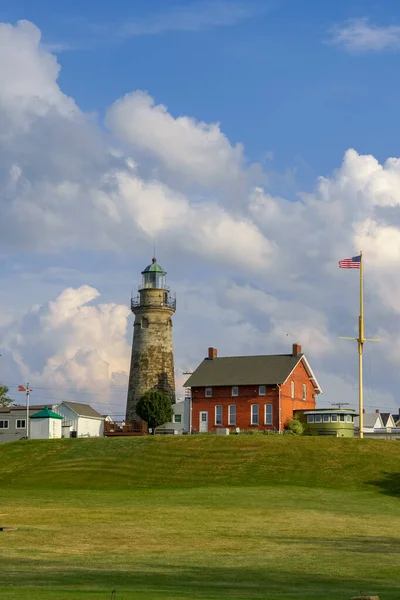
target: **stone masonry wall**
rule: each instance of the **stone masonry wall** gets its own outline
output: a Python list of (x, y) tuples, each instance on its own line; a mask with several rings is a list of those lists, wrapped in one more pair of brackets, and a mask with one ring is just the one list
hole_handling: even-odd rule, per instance
[(140, 306), (134, 309), (135, 316), (131, 363), (128, 391), (126, 418), (127, 422), (136, 419), (135, 407), (137, 402), (143, 394), (149, 390), (158, 390), (170, 396), (172, 401), (175, 401), (174, 359), (172, 337), (172, 318), (175, 308), (169, 307), (168, 303), (164, 303), (164, 292), (160, 290), (147, 289), (140, 292)]

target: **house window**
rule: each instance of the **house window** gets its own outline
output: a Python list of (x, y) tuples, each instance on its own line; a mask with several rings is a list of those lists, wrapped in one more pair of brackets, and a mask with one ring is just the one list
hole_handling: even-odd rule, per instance
[(232, 389), (232, 394), (233, 398), (234, 396), (238, 396), (239, 395), (238, 392), (238, 386), (233, 386)]
[(313, 423), (315, 422), (314, 415), (307, 415), (307, 422), (309, 423)]
[(19, 429), (25, 429), (26, 427), (26, 420), (24, 419), (18, 419), (16, 423), (16, 428)]
[(336, 414), (332, 414), (331, 417), (331, 421), (333, 422), (337, 422), (338, 420), (338, 415)]
[(318, 422), (319, 424), (322, 420), (322, 415), (318, 414), (316, 414), (315, 416), (315, 420), (316, 424)]
[(265, 396), (266, 394), (266, 386), (264, 385), (260, 385), (259, 388), (259, 395), (261, 396)]
[(329, 422), (330, 422), (330, 415), (328, 414), (324, 414), (323, 417), (323, 421), (324, 423)]
[(173, 417), (173, 423), (181, 423), (182, 421), (182, 415), (180, 414), (174, 414)]
[(295, 385), (294, 381), (291, 381), (291, 397), (294, 398), (295, 396)]
[(0, 429), (8, 429), (9, 427), (9, 421), (7, 420), (0, 420)]
[(304, 401), (307, 399), (307, 389), (306, 384), (303, 384), (302, 387), (302, 397)]
[(351, 423), (352, 421), (352, 415), (346, 415), (346, 421), (347, 423)]
[(206, 387), (205, 390), (205, 397), (212, 397), (212, 387)]
[(265, 425), (272, 425), (273, 421), (273, 415), (272, 411), (273, 409), (272, 404), (266, 404), (265, 407)]
[(259, 407), (257, 404), (253, 404), (252, 406), (251, 404), (251, 424), (254, 425), (258, 425), (259, 423)]
[(216, 405), (215, 410), (215, 424), (218, 425), (222, 425), (222, 405)]
[(340, 414), (339, 417), (340, 422), (345, 422), (345, 416), (344, 414)]
[(228, 424), (231, 425), (236, 425), (236, 405), (229, 405), (228, 410)]
[(141, 328), (145, 329), (146, 327), (146, 330), (149, 326), (149, 322), (147, 318), (143, 317), (141, 323)]

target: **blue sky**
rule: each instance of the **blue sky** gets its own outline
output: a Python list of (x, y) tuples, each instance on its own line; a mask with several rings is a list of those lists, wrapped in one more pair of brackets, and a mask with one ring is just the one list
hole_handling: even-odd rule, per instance
[[(4, 0), (1, 12), (3, 19), (10, 22), (23, 18), (31, 20), (42, 30), (44, 42), (69, 48), (58, 56), (61, 67), (60, 84), (63, 90), (75, 98), (82, 110), (103, 113), (113, 100), (134, 89), (147, 90), (157, 101), (167, 105), (171, 115), (194, 114), (198, 120), (221, 122), (222, 128), (232, 142), (243, 142), (250, 161), (262, 161), (281, 175), (290, 169), (296, 178), (296, 185), (308, 186), (320, 174), (328, 175), (341, 159), (344, 148), (353, 147), (362, 153), (370, 152), (381, 160), (396, 154), (399, 131), (397, 108), (398, 81), (396, 75), (399, 59), (396, 51), (371, 57), (371, 53), (350, 55), (330, 42), (330, 28), (347, 20), (367, 17), (382, 25), (390, 25), (400, 19), (400, 8), (396, 2), (354, 1), (339, 0), (335, 2), (284, 0), (232, 3), (232, 24), (219, 26), (218, 13), (229, 14), (229, 3), (193, 2), (169, 3), (155, 0), (102, 2), (59, 2), (10, 2)], [(179, 25), (182, 13), (193, 11), (190, 23)], [(152, 24), (167, 21), (164, 30), (151, 32)], [(137, 34), (122, 31), (130, 24), (139, 26)], [(264, 157), (267, 152), (273, 152), (273, 162)]]
[(400, 52), (400, 7), (393, 1), (326, 2), (289, 0), (241, 1), (220, 0), (163, 2), (159, 1), (72, 2), (3, 0), (0, 7), (0, 298), (1, 380), (31, 379), (51, 388), (52, 382), (87, 393), (93, 384), (122, 390), (119, 402), (123, 406), (132, 321), (126, 306), (157, 241), (157, 253), (179, 298), (174, 337), (178, 377), (200, 361), (208, 345), (215, 345), (225, 354), (286, 351), (294, 340), (304, 344), (330, 402), (340, 396), (354, 403), (356, 396), (355, 348), (337, 341), (338, 335), (352, 334), (357, 318), (357, 279), (337, 270), (337, 260), (362, 248), (366, 253), (368, 327), (384, 341), (371, 351), (368, 387), (372, 404), (386, 408), (395, 404), (398, 379), (391, 361), (400, 356), (400, 330), (397, 325), (400, 288), (392, 274), (400, 259), (400, 161), (384, 162), (399, 155), (399, 85), (397, 75)]

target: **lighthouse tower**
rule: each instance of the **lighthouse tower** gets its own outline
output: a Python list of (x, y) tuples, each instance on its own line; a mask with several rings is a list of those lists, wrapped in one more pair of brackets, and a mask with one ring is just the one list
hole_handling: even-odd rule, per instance
[(171, 294), (166, 284), (166, 273), (153, 257), (152, 263), (142, 271), (142, 282), (137, 296), (131, 298), (131, 309), (135, 316), (131, 363), (126, 412), (126, 421), (130, 422), (137, 419), (135, 409), (137, 401), (149, 390), (157, 390), (169, 395), (173, 403), (175, 399), (174, 363), (172, 337), (172, 316), (176, 309), (176, 299)]

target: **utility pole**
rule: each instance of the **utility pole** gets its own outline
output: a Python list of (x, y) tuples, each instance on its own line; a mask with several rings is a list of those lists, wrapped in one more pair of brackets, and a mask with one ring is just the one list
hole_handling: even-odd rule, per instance
[(32, 391), (29, 386), (28, 382), (26, 387), (25, 387), (21, 385), (18, 386), (18, 391), (25, 392), (26, 394), (26, 438), (29, 439), (29, 417), (30, 397), (30, 392)]
[[(189, 403), (189, 433), (191, 436), (192, 432), (192, 404), (191, 389), (189, 388), (185, 388), (185, 399), (188, 399)], [(184, 375), (189, 375), (193, 374), (193, 372), (183, 372)]]
[(332, 406), (337, 406), (339, 409), (340, 410), (342, 406), (348, 406), (349, 404), (348, 402), (344, 403), (339, 402), (337, 403), (331, 403)]

